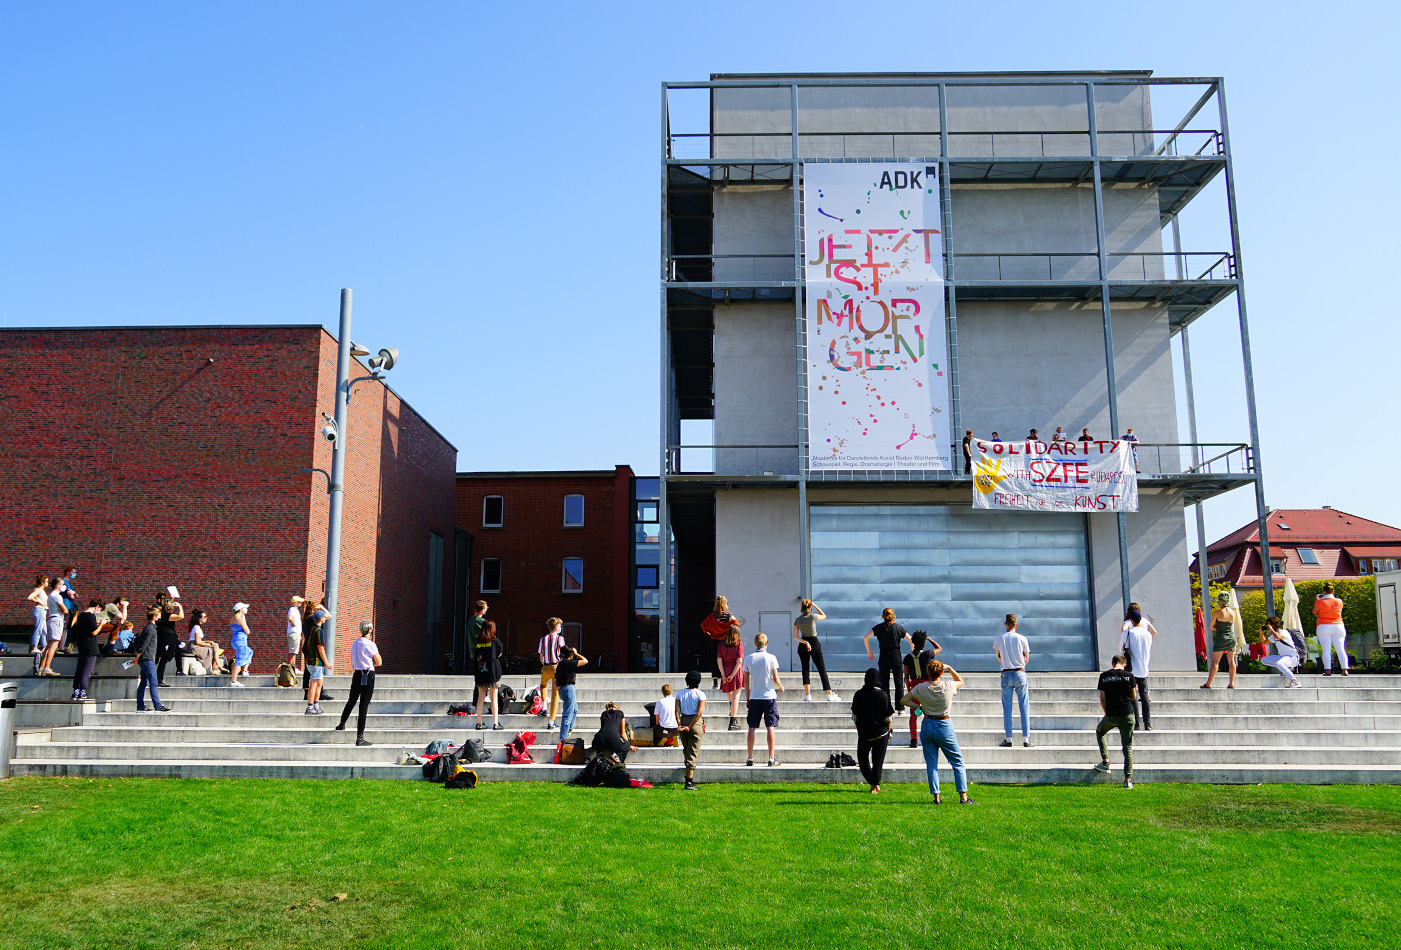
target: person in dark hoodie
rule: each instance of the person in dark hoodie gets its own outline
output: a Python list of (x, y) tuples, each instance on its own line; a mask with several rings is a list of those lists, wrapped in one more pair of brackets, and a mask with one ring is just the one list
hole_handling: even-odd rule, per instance
[(895, 710), (888, 693), (880, 687), (881, 672), (876, 668), (869, 668), (865, 675), (865, 685), (854, 695), (851, 706), (852, 715), (858, 734), (857, 754), (859, 767), (873, 794), (878, 793), (886, 753), (891, 733), (891, 724)]
[[(158, 684), (156, 666), (158, 636), (156, 620), (161, 615), (161, 607), (153, 606), (147, 609), (147, 623), (132, 641), (131, 648), (136, 655), (140, 673), (140, 680), (138, 685), (136, 710), (144, 712), (151, 708), (161, 712), (169, 711), (168, 707), (161, 704), (157, 689)], [(143, 692), (148, 690), (153, 707), (147, 707), (143, 702)]]

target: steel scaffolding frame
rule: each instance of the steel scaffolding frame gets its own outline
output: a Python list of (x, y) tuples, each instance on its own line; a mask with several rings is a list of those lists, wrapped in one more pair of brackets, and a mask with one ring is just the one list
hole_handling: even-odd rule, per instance
[[(662, 564), (672, 563), (670, 487), (714, 490), (715, 486), (797, 487), (799, 504), (799, 562), (801, 591), (810, 596), (807, 489), (814, 476), (807, 467), (806, 336), (804, 308), (802, 162), (848, 160), (802, 155), (803, 134), (873, 136), (897, 136), (939, 138), (939, 155), (888, 155), (850, 160), (927, 162), (940, 168), (947, 298), (946, 319), (952, 433), (963, 430), (958, 374), (958, 299), (1099, 299), (1111, 430), (1119, 432), (1111, 310), (1115, 299), (1166, 301), (1171, 329), (1181, 336), (1193, 469), (1201, 464), (1188, 337), (1188, 325), (1231, 295), (1237, 301), (1249, 434), (1249, 471), (1198, 484), (1184, 498), (1194, 504), (1205, 573), (1203, 501), (1212, 494), (1253, 483), (1262, 550), (1269, 542), (1238, 217), (1223, 77), (1153, 77), (1148, 72), (1086, 71), (1070, 73), (714, 76), (708, 81), (662, 82), (661, 245), (661, 524)], [(707, 477), (679, 475), (672, 460), (679, 457), (682, 410), (677, 395), (672, 316), (678, 304), (693, 303), (700, 312), (714, 303), (744, 301), (793, 302), (797, 367), (798, 475)], [(959, 279), (956, 228), (950, 208), (954, 183), (979, 182), (1072, 182), (1093, 185), (1096, 241), (1095, 278), (1055, 279), (1050, 258), (1088, 255), (997, 255), (1001, 278), (1001, 257), (1046, 257), (1048, 280)], [(698, 258), (717, 261), (716, 255), (673, 254), (670, 199), (679, 180), (699, 190), (737, 182), (789, 182), (792, 189), (793, 241), (791, 279), (684, 280), (678, 262)], [(786, 87), (790, 114), (788, 156), (714, 157), (714, 129), (695, 136), (672, 131), (670, 101), (673, 91)], [(799, 126), (801, 89), (824, 87), (936, 87), (940, 129), (897, 133), (803, 133)], [(1082, 87), (1086, 105), (1086, 131), (950, 132), (948, 118), (948, 89), (966, 87)], [(1158, 182), (1161, 223), (1172, 227), (1173, 240), (1174, 279), (1147, 279), (1134, 281), (1114, 278), (1113, 254), (1107, 248), (1104, 209), (1105, 182)], [(1149, 154), (1102, 154), (1101, 135), (1158, 135), (1150, 130), (1100, 130), (1095, 89), (1116, 86), (1202, 86), (1204, 92)], [(1218, 173), (1224, 176), (1231, 245), (1219, 277), (1214, 266), (1197, 279), (1188, 279), (1177, 216)], [(1042, 155), (953, 155), (950, 139), (962, 133), (988, 138), (995, 153), (997, 135), (1039, 136)], [(671, 591), (665, 580), (661, 589), (659, 649), (663, 669), (674, 663), (676, 636), (669, 619)], [(1116, 515), (1122, 601), (1131, 601), (1125, 514)], [(1047, 137), (1085, 137), (1088, 154), (1045, 154)], [(674, 143), (692, 136), (711, 141), (707, 157), (679, 157)], [(1220, 130), (1195, 130), (1188, 127), (1215, 99)], [(846, 481), (899, 483), (901, 473), (860, 473)], [(1176, 154), (1177, 143), (1188, 136), (1205, 136), (1204, 144), (1189, 154)], [(960, 476), (941, 472), (917, 480), (959, 485)], [(1261, 565), (1266, 592), (1274, 590), (1267, 558)], [(785, 136), (775, 133), (744, 133), (748, 138)], [(1185, 475), (1170, 480), (1185, 487), (1191, 480)], [(1273, 616), (1273, 597), (1266, 595), (1267, 608)], [(711, 416), (714, 388), (712, 355)]]

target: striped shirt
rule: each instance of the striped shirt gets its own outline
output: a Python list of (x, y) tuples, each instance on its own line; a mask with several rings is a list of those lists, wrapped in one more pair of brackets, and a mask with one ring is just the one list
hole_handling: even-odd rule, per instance
[(559, 662), (561, 649), (564, 645), (564, 639), (559, 633), (551, 633), (540, 639), (537, 652), (544, 665), (555, 665)]

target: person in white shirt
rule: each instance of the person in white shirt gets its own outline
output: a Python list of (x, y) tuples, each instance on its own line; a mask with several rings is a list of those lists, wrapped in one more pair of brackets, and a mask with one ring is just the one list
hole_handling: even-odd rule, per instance
[(1000, 743), (1001, 747), (1012, 747), (1012, 701), (1015, 694), (1019, 710), (1024, 747), (1029, 748), (1033, 745), (1029, 737), (1029, 703), (1026, 670), (1030, 655), (1029, 643), (1025, 637), (1017, 631), (1018, 616), (1009, 612), (1004, 619), (1005, 633), (994, 640), (994, 652), (999, 661), (1001, 669), (1001, 693), (1004, 727), (1004, 740)]
[(1271, 618), (1260, 630), (1266, 643), (1274, 646), (1276, 654), (1264, 657), (1261, 662), (1265, 665), (1272, 667), (1285, 679), (1287, 688), (1302, 688), (1301, 684), (1294, 672), (1299, 664), (1299, 652), (1290, 634), (1282, 629), (1282, 625), (1278, 618)]
[(540, 639), (537, 649), (537, 655), (541, 665), (540, 693), (543, 701), (546, 686), (550, 691), (547, 722), (547, 728), (555, 728), (559, 710), (559, 688), (555, 681), (555, 673), (565, 641), (561, 634), (563, 622), (560, 618), (552, 617), (546, 620), (546, 635)]
[(293, 595), (290, 600), (291, 604), (287, 613), (286, 637), (287, 641), (288, 657), (287, 664), (298, 669), (298, 661), (302, 653), (302, 606), (306, 599), (298, 595)]
[(785, 692), (778, 675), (778, 659), (767, 652), (767, 637), (761, 633), (754, 637), (755, 651), (744, 659), (744, 680), (748, 728), (746, 766), (752, 766), (756, 731), (762, 720), (767, 732), (768, 766), (778, 765), (775, 749), (775, 728), (779, 721), (777, 694)]
[(703, 675), (694, 669), (686, 674), (686, 688), (677, 697), (676, 709), (679, 716), (679, 730), (683, 751), (683, 762), (685, 770), (685, 790), (697, 790), (694, 775), (698, 760), (699, 749), (704, 735), (704, 723), (703, 716), (706, 700), (704, 692), (699, 688)]
[(374, 625), (368, 620), (360, 622), (360, 637), (351, 646), (352, 683), (350, 693), (342, 713), (339, 724), (334, 728), (338, 731), (344, 731), (348, 717), (359, 702), (356, 746), (369, 746), (373, 744), (364, 738), (367, 710), (373, 694), (375, 682), (375, 669), (381, 665), (382, 659), (375, 642)]
[(1147, 680), (1149, 675), (1152, 645), (1157, 632), (1151, 621), (1144, 617), (1138, 602), (1131, 602), (1124, 621), (1119, 650), (1127, 658), (1138, 698), (1134, 705), (1135, 730), (1141, 729), (1152, 731), (1150, 715), (1150, 698)]
[(661, 688), (662, 698), (653, 704), (655, 720), (655, 726), (653, 740), (653, 745), (659, 747), (669, 739), (679, 734), (679, 723), (676, 710), (677, 699), (670, 684), (664, 684)]

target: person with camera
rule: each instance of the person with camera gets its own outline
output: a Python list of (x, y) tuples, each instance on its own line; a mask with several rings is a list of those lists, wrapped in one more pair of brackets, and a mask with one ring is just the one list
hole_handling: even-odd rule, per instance
[(559, 690), (562, 707), (559, 736), (561, 744), (568, 740), (571, 731), (577, 719), (578, 707), (576, 696), (576, 681), (578, 669), (588, 663), (587, 659), (569, 646), (561, 647), (559, 662), (555, 666), (554, 681)]
[(351, 645), (352, 684), (348, 698), (335, 731), (344, 731), (351, 712), (358, 704), (357, 735), (356, 746), (372, 746), (364, 736), (368, 707), (374, 691), (375, 681), (375, 669), (381, 665), (382, 659), (375, 641), (374, 624), (367, 620), (360, 622), (360, 637)]
[(177, 673), (180, 672), (178, 658), (181, 652), (180, 638), (176, 625), (176, 621), (184, 618), (184, 608), (176, 599), (167, 592), (159, 592), (156, 598), (156, 605), (160, 611), (157, 623), (158, 641), (157, 673), (160, 686), (164, 688), (169, 686), (165, 681), (165, 673), (168, 664), (172, 659), (176, 660)]

